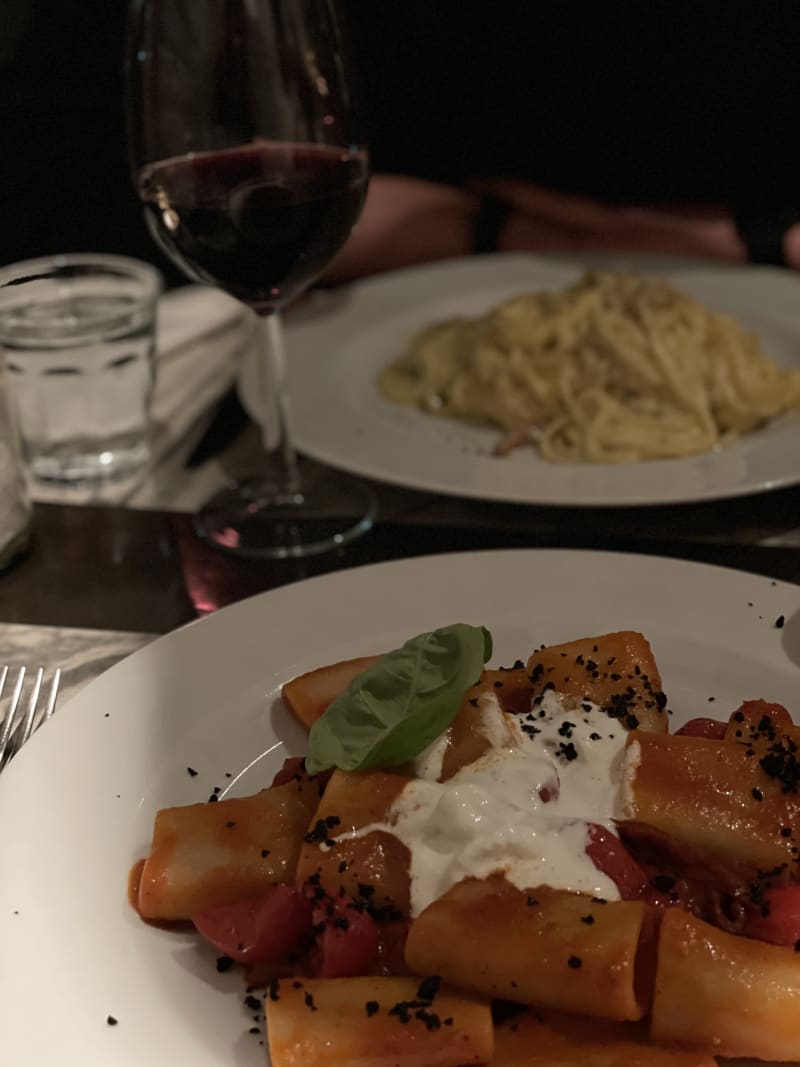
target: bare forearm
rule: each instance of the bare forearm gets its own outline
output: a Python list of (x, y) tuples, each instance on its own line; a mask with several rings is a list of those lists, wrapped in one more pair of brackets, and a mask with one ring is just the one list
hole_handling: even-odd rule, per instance
[(464, 255), (471, 250), (472, 225), (478, 204), (477, 198), (467, 191), (446, 185), (403, 176), (377, 175), (371, 181), (366, 203), (361, 217), (349, 240), (326, 274), (326, 280), (338, 282), (416, 263)]

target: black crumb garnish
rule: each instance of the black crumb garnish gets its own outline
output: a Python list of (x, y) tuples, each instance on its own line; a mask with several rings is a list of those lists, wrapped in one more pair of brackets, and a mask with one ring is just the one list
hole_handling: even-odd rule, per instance
[(766, 754), (759, 762), (767, 776), (780, 782), (783, 794), (797, 793), (800, 782), (800, 762), (797, 757), (798, 745), (792, 738), (785, 736), (771, 744)]
[(198, 775), (198, 771), (191, 767), (187, 767), (186, 770), (190, 777), (194, 777)]
[(345, 873), (349, 867), (348, 862), (343, 860), (339, 864), (338, 869), (338, 873)]
[(442, 979), (437, 974), (423, 979), (418, 988), (417, 995), (418, 999), (428, 1001), (433, 1001), (439, 990)]
[(601, 735), (597, 732), (593, 732), (589, 735), (589, 739), (594, 741), (599, 740), (601, 739)]
[(592, 914), (588, 914), (581, 917), (581, 921), (585, 924), (590, 925), (594, 924), (595, 920), (594, 916)]
[(320, 819), (315, 824), (314, 828), (305, 835), (304, 840), (307, 843), (325, 842), (328, 837), (328, 828), (325, 819)]
[(253, 1035), (257, 1035), (261, 1032), (259, 1027), (258, 1026), (254, 1026), (249, 1028), (248, 1033)]
[(210, 803), (216, 802), (220, 799), (216, 793), (213, 793), (209, 796), (208, 801)]
[(566, 762), (570, 762), (578, 758), (578, 753), (573, 742), (569, 741), (560, 743), (557, 748), (555, 753), (557, 757), (566, 761)]
[(259, 1011), (261, 1007), (261, 1003), (259, 999), (251, 995), (245, 996), (244, 1005), (250, 1010), (255, 1011)]
[(118, 1019), (110, 1014), (107, 1017), (106, 1022), (108, 1026), (114, 1026), (118, 1025)]
[(422, 1021), (428, 1031), (433, 1031), (438, 1030), (441, 1026), (441, 1020), (438, 1014), (430, 1011), (424, 1008), (418, 1008), (415, 1012), (415, 1018)]
[(602, 904), (606, 904), (607, 902), (608, 901), (604, 898), (596, 897), (592, 897), (591, 900), (593, 903)]
[(579, 969), (582, 965), (582, 961), (580, 957), (573, 955), (568, 958), (568, 966), (573, 969)]
[(759, 788), (755, 787), (752, 790), (752, 794), (753, 798), (757, 801), (763, 801), (763, 792)]
[(359, 883), (357, 887), (358, 895), (366, 899), (370, 899), (374, 894), (375, 890), (374, 886), (367, 884)]
[(231, 820), (230, 820), (225, 823), (225, 828), (232, 828), (236, 826), (236, 822)]
[(526, 901), (528, 907), (535, 907), (539, 905), (539, 901), (532, 896), (528, 895)]
[(379, 1003), (374, 1000), (370, 1000), (365, 1003), (365, 1010), (367, 1017), (371, 1017), (376, 1014), (379, 1010)]
[(785, 617), (782, 613), (776, 620), (774, 624), (776, 628), (781, 629), (784, 627), (785, 621)]
[(787, 826), (783, 826), (780, 831), (781, 837), (787, 838), (791, 836), (792, 832), (791, 827)]
[(270, 854), (270, 850), (268, 849), (261, 849), (260, 854), (262, 859), (263, 858), (267, 858)]
[(216, 961), (216, 969), (218, 973), (225, 973), (233, 967), (234, 961), (230, 956), (219, 956)]
[(406, 1024), (410, 1021), (411, 1015), (411, 1009), (419, 1006), (419, 1001), (401, 1001), (396, 1003), (393, 1007), (389, 1009), (389, 1014), (397, 1016), (400, 1022)]
[(312, 1011), (316, 1011), (317, 1007), (314, 1002), (313, 994), (306, 992), (304, 996), (304, 1001), (306, 1006)]
[(267, 995), (271, 1001), (277, 1001), (280, 996), (280, 980), (274, 977), (269, 984)]

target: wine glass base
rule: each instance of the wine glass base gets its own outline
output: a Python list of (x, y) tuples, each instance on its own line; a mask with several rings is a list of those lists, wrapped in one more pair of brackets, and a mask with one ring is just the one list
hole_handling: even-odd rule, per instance
[(295, 491), (270, 480), (255, 479), (224, 489), (213, 497), (194, 517), (194, 526), (199, 537), (213, 546), (234, 556), (267, 559), (301, 558), (335, 550), (367, 532), (372, 526), (377, 513), (377, 501), (372, 491), (357, 480), (336, 472), (326, 472), (325, 478)]

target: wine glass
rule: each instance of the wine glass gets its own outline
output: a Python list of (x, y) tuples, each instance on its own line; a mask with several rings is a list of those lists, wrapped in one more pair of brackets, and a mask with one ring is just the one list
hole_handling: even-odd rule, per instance
[(310, 486), (301, 477), (291, 439), (279, 311), (322, 273), (346, 240), (362, 208), (368, 180), (368, 157), (361, 138), (335, 0), (132, 0), (127, 40), (128, 138), (134, 183), (154, 239), (190, 279), (222, 288), (250, 308), (258, 318), (261, 424), (268, 476), (226, 488), (199, 511), (194, 522), (199, 535), (231, 554), (272, 558), (310, 555), (339, 546), (370, 528), (376, 511), (374, 495), (356, 479), (331, 471)]

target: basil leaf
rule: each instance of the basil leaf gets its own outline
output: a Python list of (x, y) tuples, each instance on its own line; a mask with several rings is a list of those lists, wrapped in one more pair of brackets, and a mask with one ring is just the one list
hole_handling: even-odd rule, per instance
[(352, 771), (401, 764), (417, 756), (448, 727), (457, 713), (467, 689), (479, 679), (484, 663), (491, 657), (492, 637), (485, 628), (458, 623), (412, 638), (400, 648), (381, 657), (355, 678), (311, 728), (306, 766), (309, 773), (314, 774), (332, 767)]

